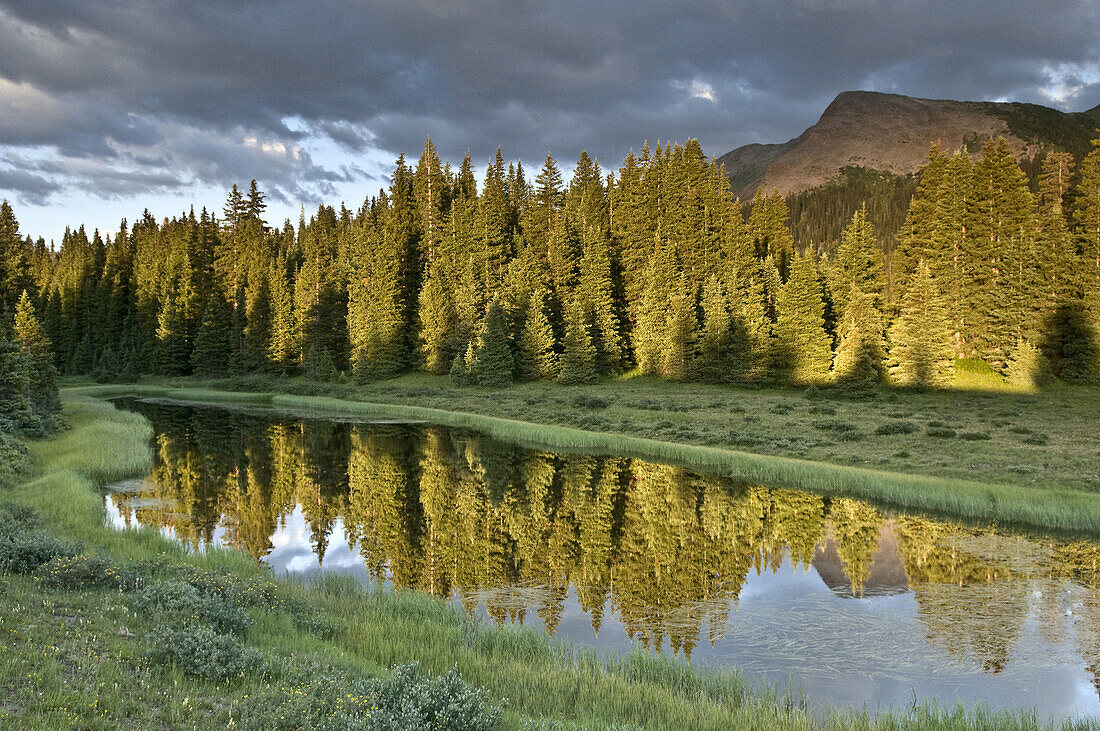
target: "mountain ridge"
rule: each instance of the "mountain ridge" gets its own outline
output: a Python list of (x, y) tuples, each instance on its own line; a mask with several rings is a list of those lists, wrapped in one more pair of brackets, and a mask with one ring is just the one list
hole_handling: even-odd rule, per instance
[(1015, 102), (986, 102), (929, 99), (871, 91), (844, 91), (827, 106), (818, 121), (794, 139), (774, 144), (748, 144), (717, 158), (725, 166), (735, 192), (742, 198), (750, 198), (758, 187), (788, 195), (824, 185), (848, 168), (863, 168), (903, 176), (917, 172), (933, 142), (950, 151), (964, 148), (976, 153), (984, 140), (1003, 135), (1019, 159), (1029, 159), (1048, 149), (1063, 149), (1079, 157), (1086, 153), (1100, 123), (1100, 105), (1083, 112), (1068, 113), (1039, 105)]

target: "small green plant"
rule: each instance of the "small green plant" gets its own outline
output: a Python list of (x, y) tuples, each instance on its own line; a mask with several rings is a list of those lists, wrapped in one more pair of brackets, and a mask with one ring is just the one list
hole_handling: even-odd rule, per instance
[(37, 569), (35, 576), (44, 585), (54, 588), (64, 588), (73, 589), (111, 586), (118, 587), (123, 579), (120, 571), (110, 559), (100, 556), (90, 556), (79, 554), (71, 556), (57, 556)]
[(1023, 440), (1025, 444), (1037, 446), (1042, 446), (1049, 443), (1049, 438), (1046, 434), (1034, 433)]
[(812, 426), (818, 430), (838, 432), (839, 433), (857, 431), (857, 426), (840, 420), (816, 420), (812, 422)]
[(926, 430), (926, 434), (931, 437), (945, 439), (954, 438), (956, 435), (956, 430), (943, 426), (931, 427)]
[(155, 662), (176, 667), (187, 674), (218, 682), (241, 675), (258, 664), (263, 657), (256, 649), (243, 647), (233, 635), (222, 634), (205, 624), (181, 629), (164, 626), (159, 626), (148, 632), (149, 656)]
[(906, 421), (892, 421), (881, 425), (875, 430), (875, 434), (880, 435), (911, 434), (916, 432), (918, 428), (916, 424)]
[(225, 634), (241, 635), (249, 628), (250, 622), (248, 614), (224, 595), (202, 593), (192, 585), (179, 580), (158, 580), (148, 584), (138, 591), (134, 600), (135, 609), (145, 613), (166, 615), (173, 624), (206, 624)]
[(982, 441), (989, 440), (993, 437), (987, 432), (963, 432), (958, 435), (960, 439), (968, 441)]
[(0, 572), (22, 574), (31, 574), (41, 566), (56, 558), (74, 556), (78, 552), (76, 548), (43, 533), (34, 532), (30, 533), (10, 533), (6, 535), (0, 535)]

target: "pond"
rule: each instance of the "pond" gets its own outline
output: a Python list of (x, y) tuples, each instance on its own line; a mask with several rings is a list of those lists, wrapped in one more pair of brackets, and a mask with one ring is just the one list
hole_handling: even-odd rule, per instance
[(151, 525), (198, 551), (209, 545), (235, 545), (279, 572), (337, 571), (443, 596), (494, 623), (521, 623), (576, 643), (612, 651), (638, 644), (667, 650), (696, 662), (741, 667), (749, 678), (800, 688), (815, 706), (902, 707), (914, 699), (1000, 708), (1036, 708), (1042, 717), (1100, 714), (1100, 543), (1018, 533), (890, 511), (860, 501), (768, 487), (627, 457), (562, 454), (521, 448), (471, 432), (425, 424), (369, 423), (301, 418), (246, 411), (124, 400), (118, 406), (143, 413), (154, 425), (154, 469), (147, 477), (113, 485), (105, 499), (115, 526)]

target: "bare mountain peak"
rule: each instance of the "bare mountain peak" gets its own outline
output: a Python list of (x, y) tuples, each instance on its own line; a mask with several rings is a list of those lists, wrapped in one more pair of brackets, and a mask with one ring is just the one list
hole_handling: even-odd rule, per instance
[(1003, 135), (1019, 157), (1028, 157), (1043, 149), (1066, 149), (1078, 155), (1086, 149), (1100, 117), (1100, 107), (1074, 115), (1032, 104), (936, 100), (872, 91), (842, 91), (826, 108), (817, 123), (792, 140), (781, 144), (744, 146), (719, 158), (728, 171), (734, 188), (744, 199), (760, 186), (787, 194), (822, 185), (847, 167), (860, 167), (906, 175), (916, 172), (933, 142), (950, 151), (965, 148), (974, 150), (986, 139)]

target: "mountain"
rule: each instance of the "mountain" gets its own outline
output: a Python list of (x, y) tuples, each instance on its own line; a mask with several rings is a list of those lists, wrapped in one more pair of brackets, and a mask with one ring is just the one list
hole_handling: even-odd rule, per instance
[(743, 199), (751, 197), (759, 185), (787, 196), (823, 185), (852, 168), (874, 171), (890, 176), (906, 176), (917, 171), (933, 141), (950, 151), (965, 147), (975, 153), (986, 139), (1003, 135), (1021, 160), (1032, 159), (1042, 150), (1061, 149), (1083, 157), (1100, 121), (1100, 106), (1082, 113), (1067, 113), (1034, 104), (937, 100), (865, 91), (852, 91), (839, 94), (814, 125), (797, 137), (782, 144), (750, 144), (721, 156), (734, 189)]

